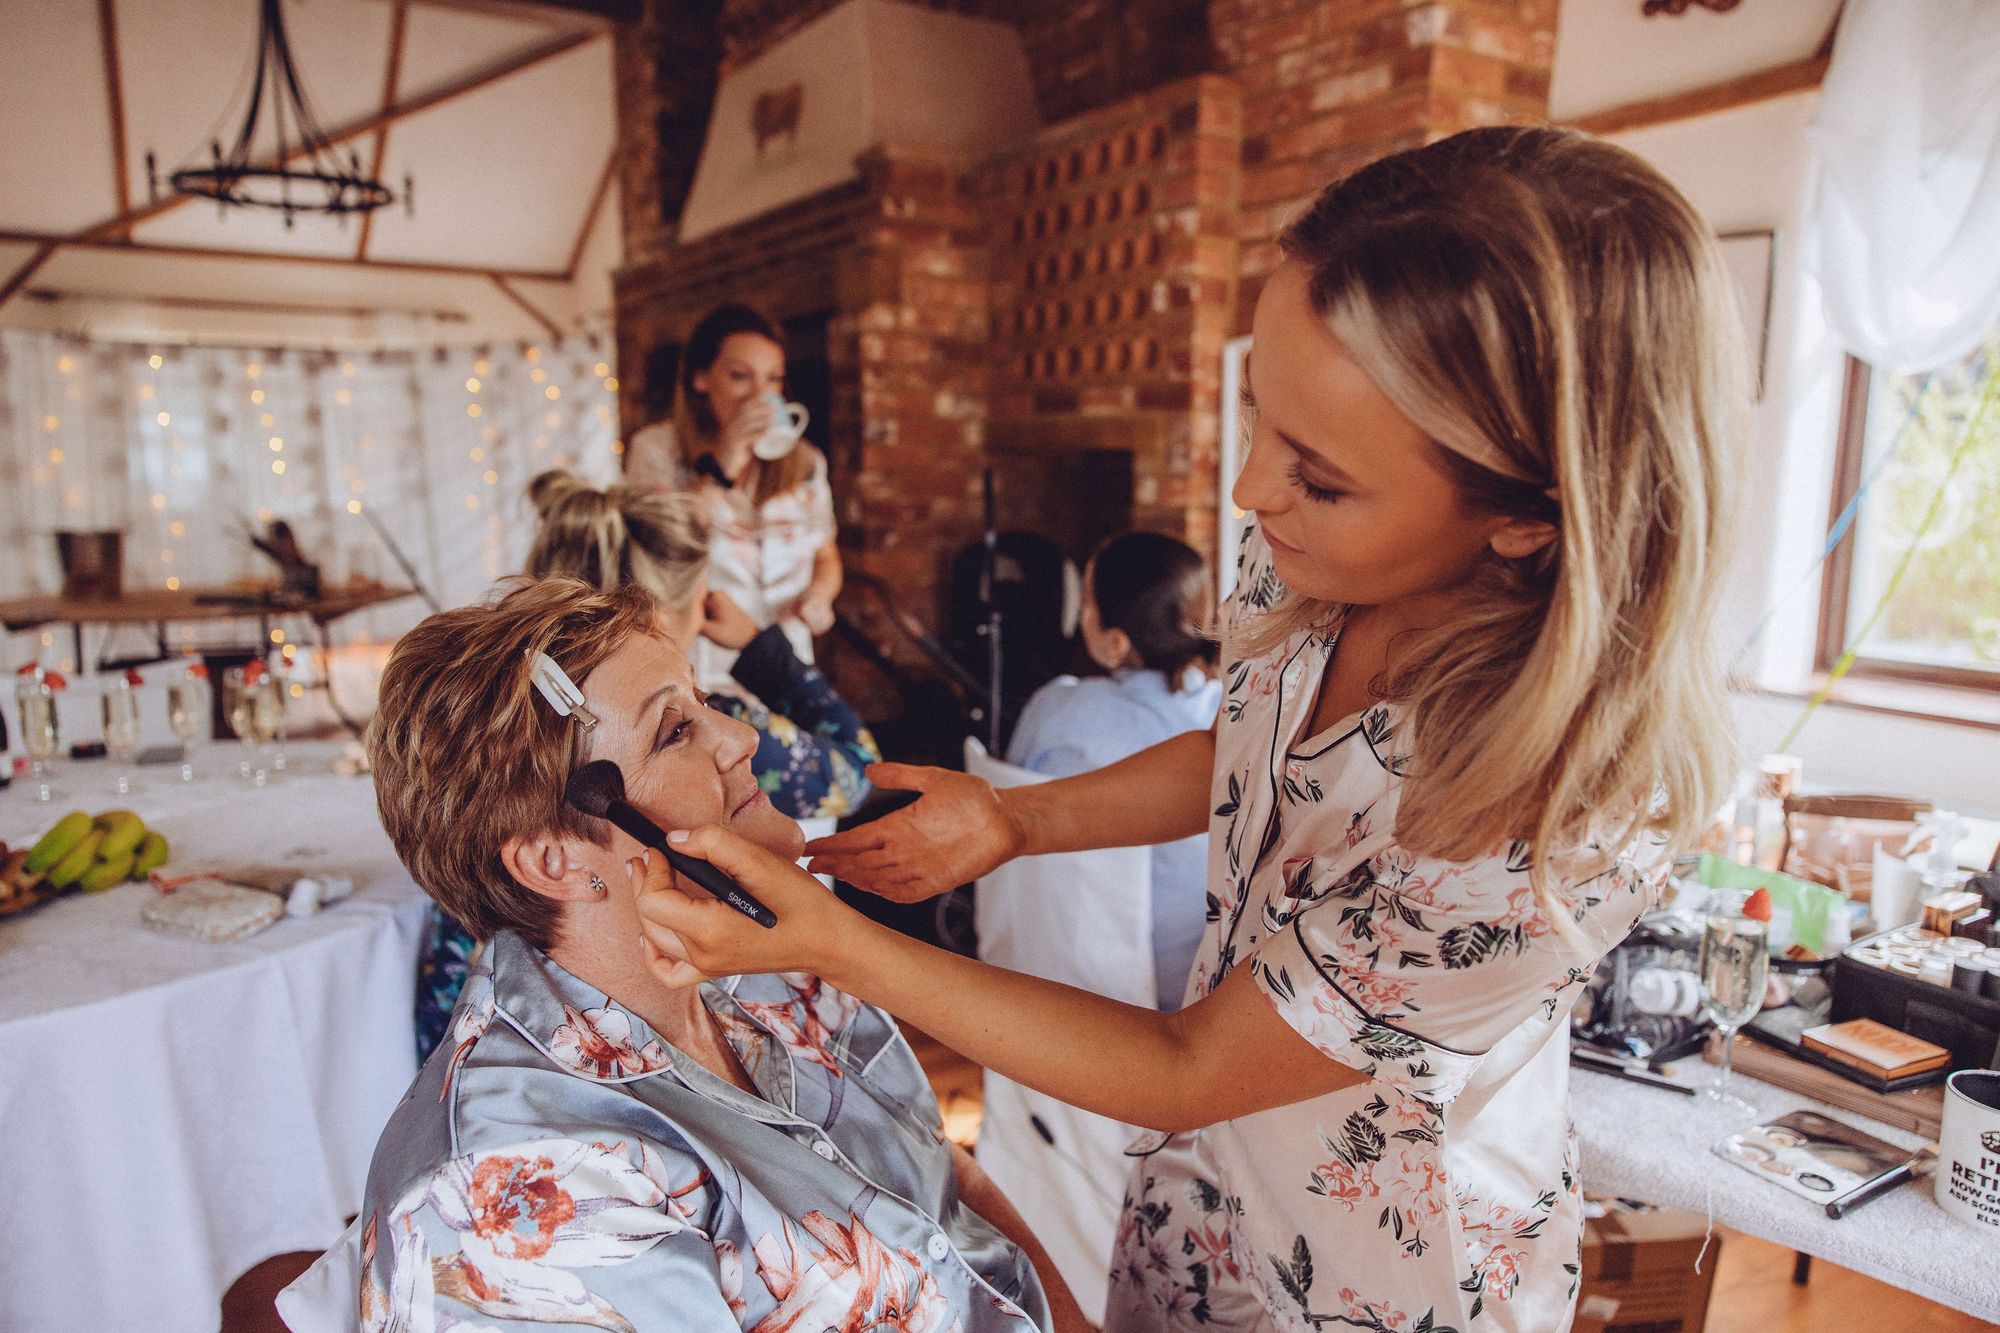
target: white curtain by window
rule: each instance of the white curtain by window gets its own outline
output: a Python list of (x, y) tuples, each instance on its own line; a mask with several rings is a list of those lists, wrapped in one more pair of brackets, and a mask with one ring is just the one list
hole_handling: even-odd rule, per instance
[(1806, 225), (1806, 254), (1824, 292), (1828, 321), (1848, 352), (1882, 369), (1909, 374), (1953, 363), (1973, 351), (2000, 318), (2000, 0), (1847, 0), (1812, 132), (1820, 174)]
[[(443, 606), (475, 601), (496, 577), (519, 569), (534, 525), (522, 496), (528, 479), (545, 468), (563, 465), (601, 484), (617, 477), (616, 388), (609, 351), (575, 339), (561, 344), (364, 353), (199, 348), (99, 343), (28, 331), (0, 331), (0, 599), (60, 591), (54, 532), (66, 529), (122, 529), (125, 587), (210, 586), (275, 575), (275, 567), (248, 544), (245, 531), (282, 517), (331, 584), (355, 577), (402, 585), (407, 579), (361, 511), (378, 516)], [(421, 601), (409, 599), (341, 623), (342, 637), (391, 637), (426, 614)], [(7, 666), (40, 655), (50, 666), (69, 654), (67, 635), (7, 644)], [(213, 624), (174, 631), (188, 645), (244, 639), (244, 625)]]

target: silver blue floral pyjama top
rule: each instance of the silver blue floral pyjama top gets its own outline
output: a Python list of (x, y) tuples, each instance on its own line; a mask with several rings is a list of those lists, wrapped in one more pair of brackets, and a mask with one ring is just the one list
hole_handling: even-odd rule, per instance
[(703, 986), (704, 998), (760, 1094), (745, 1093), (656, 1037), (643, 1022), (510, 933), (501, 932), (471, 974), (445, 1040), (424, 1066), (378, 1143), (364, 1198), (360, 1314), (364, 1329), (504, 1329), (549, 1325), (610, 1330), (937, 1333), (1026, 1333), (1049, 1323), (1042, 1288), (1023, 1252), (957, 1200), (955, 1165), (925, 1073), (887, 1015), (802, 974), (745, 976)]

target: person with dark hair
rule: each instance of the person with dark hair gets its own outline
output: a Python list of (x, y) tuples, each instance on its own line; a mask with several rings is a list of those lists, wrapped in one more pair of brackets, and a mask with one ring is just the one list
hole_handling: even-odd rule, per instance
[[(1082, 679), (1067, 674), (1047, 683), (1028, 701), (1011, 739), (1006, 758), (1016, 766), (1053, 777), (1068, 777), (1101, 768), (1181, 734), (1205, 729), (1213, 722), (1222, 690), (1214, 674), (1219, 650), (1205, 630), (1213, 608), (1211, 573), (1202, 556), (1184, 543), (1159, 533), (1131, 532), (1107, 540), (1086, 565), (1081, 629), (1087, 653), (1108, 675)], [(1153, 847), (1151, 893), (1156, 993), (1161, 1009), (1178, 1009), (1205, 924), (1207, 836), (1203, 833)]]
[[(778, 624), (801, 662), (813, 662), (813, 636), (828, 631), (843, 578), (826, 459), (795, 428), (784, 399), (786, 359), (783, 331), (772, 319), (750, 306), (732, 302), (713, 308), (695, 325), (680, 358), (673, 420), (636, 433), (628, 477), (701, 496), (712, 535), (710, 581), (762, 627)], [(704, 689), (727, 689), (733, 654), (705, 641), (690, 647), (698, 680)]]

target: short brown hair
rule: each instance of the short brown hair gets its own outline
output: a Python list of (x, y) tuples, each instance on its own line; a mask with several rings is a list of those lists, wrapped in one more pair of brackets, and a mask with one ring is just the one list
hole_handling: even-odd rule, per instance
[(576, 722), (559, 715), (540, 697), (529, 675), (527, 653), (546, 652), (579, 684), (633, 633), (652, 634), (655, 607), (644, 591), (631, 585), (602, 593), (574, 579), (510, 580), (496, 600), (432, 615), (401, 638), (389, 658), (367, 740), (380, 816), (401, 861), (427, 893), (479, 940), (505, 928), (545, 951), (555, 942), (562, 907), (517, 882), (504, 865), (501, 848), (513, 837), (555, 832), (602, 842), (608, 826), (567, 806), (562, 790), (569, 774), (585, 757), (585, 736)]

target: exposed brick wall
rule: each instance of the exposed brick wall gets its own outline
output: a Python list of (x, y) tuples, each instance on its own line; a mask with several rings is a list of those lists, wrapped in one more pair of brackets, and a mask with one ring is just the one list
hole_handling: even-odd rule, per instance
[[(986, 163), (891, 148), (867, 156), (855, 181), (682, 247), (671, 240), (706, 125), (716, 72), (753, 58), (834, 6), (837, 0), (652, 0), (646, 23), (619, 40), (621, 162), (629, 265), (617, 277), (620, 373), (626, 430), (646, 420), (646, 352), (682, 338), (704, 309), (723, 299), (748, 299), (783, 319), (826, 313), (830, 456), (846, 561), (889, 582), (912, 611), (937, 626), (949, 560), (979, 529), (979, 474), (990, 462), (1001, 479), (1001, 523), (1049, 533), (1074, 551), (1125, 523), (1172, 533), (1213, 554), (1223, 343), (1247, 326), (1284, 222), (1316, 189), (1380, 156), (1472, 125), (1545, 118), (1557, 0), (923, 0), (937, 7), (1003, 19), (1022, 28), (1046, 128), (1019, 151)], [(844, 667), (837, 652), (831, 666), (849, 696), (869, 713), (883, 682)], [(849, 595), (842, 610), (871, 621), (867, 599)]]
[[(647, 351), (663, 341), (681, 341), (704, 310), (725, 299), (748, 300), (782, 320), (830, 311), (826, 349), (831, 391), (828, 452), (844, 557), (850, 568), (888, 580), (902, 603), (932, 625), (937, 623), (949, 560), (978, 530), (989, 378), (988, 317), (991, 281), (987, 222), (969, 186), (972, 164), (945, 155), (884, 149), (863, 158), (859, 180), (671, 251), (663, 260), (622, 270), (618, 282), (618, 323), (626, 430), (642, 424), (643, 373)], [(916, 651), (881, 622), (871, 601), (851, 594), (842, 605), (906, 662), (920, 661)], [(836, 654), (831, 670), (864, 713), (884, 681), (843, 670)]]
[(692, 183), (713, 102), (722, 47), (718, 26), (724, 0), (658, 0), (648, 5), (642, 21), (614, 33), (614, 73), (616, 92), (619, 194), (626, 263), (641, 263), (664, 257)]
[[(1177, 535), (1213, 553), (1220, 360), (1234, 305), (1240, 99), (1231, 80), (1198, 75), (1098, 109), (1042, 133), (1031, 147), (986, 169), (982, 182), (1004, 242), (995, 269), (993, 458), (1014, 491), (1037, 490), (1061, 474), (1043, 455), (1108, 449), (1131, 454), (1130, 523)], [(1040, 504), (1057, 509), (1110, 502), (1111, 498), (1040, 490)], [(1044, 525), (1065, 533), (1088, 530), (1079, 515), (1044, 514)]]
[(1210, 0), (1211, 21), (1221, 62), (1244, 88), (1241, 279), (1237, 328), (1247, 331), (1251, 306), (1278, 257), (1275, 240), (1285, 222), (1317, 189), (1386, 154), (1419, 145), (1471, 126), (1545, 120), (1558, 0)]
[(989, 9), (990, 16), (1013, 21), (1023, 33), (1044, 124), (1055, 125), (1075, 115), (1216, 67), (1216, 54), (1209, 30), (1209, 0), (1017, 0)]

